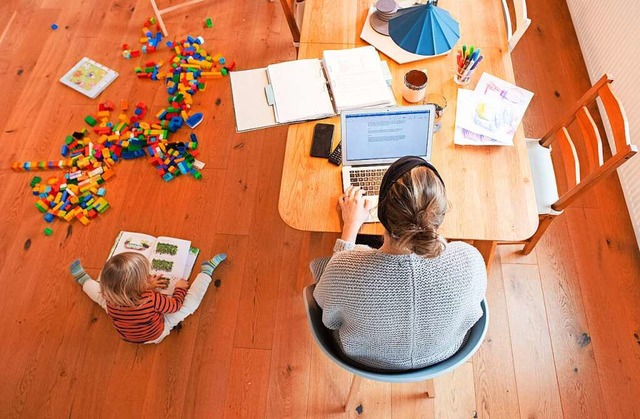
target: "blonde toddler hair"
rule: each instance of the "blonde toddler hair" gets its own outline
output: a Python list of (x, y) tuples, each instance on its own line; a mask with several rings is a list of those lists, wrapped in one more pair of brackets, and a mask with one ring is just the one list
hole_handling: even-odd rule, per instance
[(103, 269), (100, 278), (102, 293), (106, 301), (115, 306), (127, 307), (139, 305), (141, 302), (142, 295), (147, 289), (147, 281), (150, 270), (150, 265), (148, 259), (138, 253), (132, 252), (125, 252), (114, 256), (108, 260)]

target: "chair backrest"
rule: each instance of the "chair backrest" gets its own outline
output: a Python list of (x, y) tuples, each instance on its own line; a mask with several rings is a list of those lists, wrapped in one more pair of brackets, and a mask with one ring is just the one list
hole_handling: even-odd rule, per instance
[[(574, 106), (557, 125), (552, 128), (539, 142), (542, 146), (551, 148), (552, 156), (556, 153), (560, 154), (567, 185), (566, 189), (551, 207), (557, 211), (563, 210), (588, 189), (637, 153), (637, 147), (630, 143), (629, 127), (624, 109), (611, 90), (610, 84), (614, 81), (605, 74)], [(601, 108), (605, 113), (609, 122), (612, 138), (611, 144), (612, 156), (605, 161), (603, 157), (603, 150), (600, 132), (588, 108), (589, 105), (593, 105), (598, 97), (601, 99)], [(577, 129), (580, 135), (572, 137), (569, 133), (569, 128), (576, 121)]]
[(515, 22), (512, 22), (511, 15), (508, 5), (507, 0), (502, 0), (502, 4), (506, 22), (507, 30), (507, 36), (509, 52), (513, 51), (513, 50), (531, 23), (531, 21), (528, 17), (527, 11), (526, 0), (513, 0), (513, 6), (514, 10)]
[(315, 341), (324, 353), (334, 362), (344, 369), (365, 378), (377, 381), (396, 383), (403, 383), (423, 381), (439, 376), (451, 371), (465, 362), (475, 353), (480, 346), (486, 334), (488, 326), (488, 312), (485, 300), (481, 303), (483, 315), (472, 328), (466, 343), (460, 348), (458, 352), (448, 359), (433, 365), (416, 370), (395, 372), (375, 372), (369, 371), (345, 358), (337, 348), (331, 331), (325, 327), (322, 321), (322, 310), (316, 302), (313, 296), (314, 284), (305, 287), (303, 293), (308, 321)]

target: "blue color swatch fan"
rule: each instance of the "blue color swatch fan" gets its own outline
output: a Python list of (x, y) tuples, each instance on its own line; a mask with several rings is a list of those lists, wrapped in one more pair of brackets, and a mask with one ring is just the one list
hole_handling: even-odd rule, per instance
[(439, 8), (433, 3), (426, 4), (399, 11), (397, 15), (389, 20), (389, 34), (395, 43), (403, 49), (412, 53), (427, 56), (434, 56), (448, 53), (456, 44), (460, 37), (459, 23), (446, 11)]

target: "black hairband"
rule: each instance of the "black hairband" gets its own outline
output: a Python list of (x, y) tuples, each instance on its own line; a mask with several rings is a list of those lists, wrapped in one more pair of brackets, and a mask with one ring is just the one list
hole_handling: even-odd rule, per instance
[(384, 204), (391, 186), (406, 173), (412, 170), (413, 168), (422, 166), (430, 169), (438, 178), (442, 183), (445, 186), (444, 182), (435, 167), (420, 157), (411, 156), (407, 156), (401, 158), (392, 164), (386, 172), (382, 180), (379, 193), (378, 216), (384, 227), (391, 233), (385, 210), (386, 206)]

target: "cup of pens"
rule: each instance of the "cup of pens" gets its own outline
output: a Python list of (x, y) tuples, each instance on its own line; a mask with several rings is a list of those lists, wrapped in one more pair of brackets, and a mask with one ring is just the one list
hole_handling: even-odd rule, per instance
[(480, 52), (480, 48), (476, 49), (472, 46), (463, 45), (462, 49), (459, 50), (456, 59), (456, 72), (454, 78), (455, 83), (462, 86), (467, 85), (470, 81), (479, 63), (482, 61), (483, 57)]

